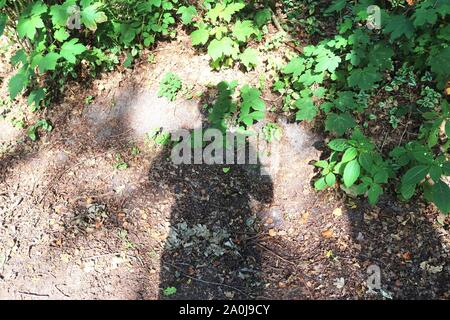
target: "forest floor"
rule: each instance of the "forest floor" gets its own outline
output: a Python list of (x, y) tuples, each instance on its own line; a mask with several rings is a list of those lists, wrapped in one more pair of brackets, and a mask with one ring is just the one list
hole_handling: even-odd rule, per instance
[[(310, 125), (293, 123), (282, 117), (274, 119), (283, 129), (282, 139), (276, 146), (280, 164), (268, 175), (262, 175), (255, 166), (234, 165), (225, 170), (223, 166), (193, 165), (174, 166), (168, 157), (170, 150), (145, 138), (146, 133), (156, 128), (166, 131), (199, 128), (204, 120), (202, 112), (203, 99), (213, 96), (210, 86), (224, 80), (238, 80), (240, 84), (258, 84), (258, 71), (243, 73), (235, 69), (212, 72), (207, 57), (191, 48), (188, 37), (181, 35), (178, 40), (158, 46), (153, 64), (143, 59), (133, 70), (125, 69), (109, 73), (92, 82), (74, 83), (67, 87), (63, 100), (45, 111), (54, 126), (52, 133), (42, 135), (38, 142), (32, 143), (23, 131), (11, 126), (11, 113), (0, 122), (0, 299), (23, 299), (344, 299), (450, 299), (450, 237), (447, 225), (439, 221), (436, 209), (416, 198), (412, 204), (404, 204), (389, 196), (383, 196), (379, 204), (374, 206), (346, 197), (338, 190), (317, 193), (311, 184), (316, 173), (310, 162), (320, 158), (324, 141)], [(196, 92), (203, 91), (202, 99), (180, 97), (173, 103), (157, 96), (159, 83), (166, 72), (174, 72)], [(381, 269), (381, 289), (373, 291), (367, 286), (368, 268), (374, 264)], [(7, 54), (2, 57), (1, 99), (6, 98)], [(275, 105), (281, 101), (267, 90), (262, 94), (267, 103)], [(129, 167), (124, 170), (117, 169), (118, 162), (125, 162)], [(0, 113), (14, 112), (1, 105)]]

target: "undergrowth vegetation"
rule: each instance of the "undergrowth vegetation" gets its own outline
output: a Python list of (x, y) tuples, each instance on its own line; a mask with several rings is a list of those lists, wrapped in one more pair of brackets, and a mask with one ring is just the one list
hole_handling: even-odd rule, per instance
[[(0, 0), (0, 31), (21, 45), (11, 60), (17, 71), (8, 83), (11, 101), (24, 92), (33, 113), (49, 105), (53, 98), (62, 94), (68, 81), (97, 76), (98, 72), (111, 69), (120, 64), (130, 68), (144, 48), (152, 47), (159, 40), (174, 38), (181, 27), (185, 30), (199, 53), (203, 51), (210, 56), (212, 69), (228, 68), (238, 66), (247, 71), (264, 62), (274, 76), (271, 90), (282, 98), (282, 111), (298, 122), (310, 122), (328, 138), (326, 156), (314, 163), (320, 172), (314, 186), (319, 190), (338, 186), (349, 195), (367, 197), (370, 204), (376, 204), (384, 192), (396, 192), (402, 200), (409, 200), (420, 193), (444, 213), (450, 213), (449, 161), (450, 131), (450, 107), (448, 102), (450, 73), (450, 4), (448, 0), (324, 1), (248, 1), (230, 0), (214, 1), (150, 0), (102, 1), (98, 0), (32, 1), (25, 0), (15, 1)], [(235, 125), (245, 132), (255, 123), (264, 119), (269, 111), (262, 97), (262, 89), (246, 85), (238, 90), (238, 82), (223, 82), (218, 85), (218, 95), (213, 105), (207, 106), (211, 125), (224, 130)], [(181, 80), (174, 74), (168, 74), (162, 81), (159, 95), (174, 101), (182, 87)], [(262, 52), (279, 47), (284, 42), (290, 49), (283, 53), (284, 65), (261, 59)], [(383, 126), (387, 132), (398, 137), (396, 144), (385, 144), (373, 130), (377, 123)], [(35, 141), (37, 129), (52, 130), (51, 124), (44, 119), (29, 128), (30, 137)], [(267, 140), (280, 139), (281, 132), (274, 123), (264, 128)], [(280, 32), (281, 36), (263, 44), (271, 22)], [(280, 14), (285, 16), (284, 22), (277, 18)], [(304, 45), (304, 36), (308, 36), (308, 44)]]

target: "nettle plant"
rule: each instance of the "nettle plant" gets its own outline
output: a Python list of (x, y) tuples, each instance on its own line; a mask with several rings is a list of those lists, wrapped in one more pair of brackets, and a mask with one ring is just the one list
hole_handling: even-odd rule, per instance
[[(300, 55), (288, 55), (289, 62), (282, 69), (273, 89), (284, 96), (284, 111), (295, 112), (296, 121), (313, 121), (319, 114), (324, 121), (324, 126), (333, 139), (328, 146), (332, 151), (329, 159), (315, 163), (321, 170), (321, 176), (315, 183), (318, 190), (339, 184), (347, 192), (354, 195), (367, 195), (370, 203), (375, 204), (389, 182), (402, 181), (396, 188), (403, 199), (408, 200), (419, 190), (423, 190), (425, 198), (434, 203), (444, 213), (450, 212), (448, 201), (441, 200), (450, 198), (450, 188), (448, 184), (448, 151), (449, 143), (448, 106), (442, 97), (441, 91), (450, 77), (449, 52), (450, 28), (448, 22), (450, 3), (440, 0), (426, 0), (418, 2), (411, 10), (400, 6), (393, 7), (380, 1), (382, 21), (381, 30), (366, 28), (369, 16), (367, 9), (373, 1), (356, 1), (336, 0), (324, 11), (325, 15), (340, 15), (336, 28), (337, 33), (333, 38), (320, 41), (317, 45), (304, 47)], [(357, 128), (360, 123), (365, 123), (364, 112), (373, 96), (383, 91), (388, 95), (400, 89), (404, 98), (409, 97), (412, 106), (407, 111), (420, 126), (416, 141), (412, 141), (414, 146), (427, 154), (426, 160), (411, 156), (409, 161), (398, 163), (400, 150), (413, 148), (409, 145), (401, 146), (388, 158), (388, 154), (381, 154)], [(404, 178), (398, 179), (389, 179), (397, 176)], [(410, 87), (405, 91), (404, 86)]]
[(11, 59), (12, 65), (19, 67), (18, 71), (9, 82), (10, 99), (14, 99), (26, 89), (29, 94), (28, 102), (34, 112), (49, 94), (49, 86), (53, 84), (62, 91), (68, 78), (79, 78), (81, 61), (85, 61), (95, 73), (95, 69), (106, 65), (110, 67), (120, 62), (118, 56), (122, 50), (129, 51), (128, 56), (124, 63), (130, 65), (130, 57), (136, 56), (142, 47), (152, 45), (158, 35), (165, 36), (170, 34), (170, 26), (174, 24), (178, 0), (156, 0), (138, 1), (134, 0), (105, 2), (96, 0), (73, 0), (44, 2), (40, 1), (11, 1), (1, 0), (0, 7), (5, 11), (0, 16), (0, 31), (8, 29), (10, 35), (15, 36), (22, 47)]
[(266, 111), (266, 106), (264, 101), (261, 97), (261, 92), (257, 89), (248, 85), (244, 85), (238, 92), (237, 88), (238, 84), (236, 81), (228, 82), (223, 81), (217, 85), (218, 94), (214, 104), (210, 107), (208, 118), (213, 128), (219, 129), (224, 132), (232, 127), (238, 127), (237, 132), (243, 134), (247, 132), (248, 127), (252, 126), (254, 123), (264, 119)]
[(202, 18), (198, 18), (194, 25), (195, 30), (190, 35), (193, 46), (207, 46), (207, 50), (212, 60), (211, 64), (213, 68), (218, 68), (222, 66), (230, 67), (236, 59), (241, 62), (247, 69), (251, 69), (258, 64), (259, 60), (257, 49), (247, 47), (248, 42), (254, 39), (261, 39), (263, 26), (271, 19), (271, 11), (268, 9), (261, 9), (251, 14), (242, 14), (247, 5), (242, 1), (223, 0), (219, 2), (208, 0), (203, 3), (204, 10), (208, 10)]
[(379, 197), (384, 191), (383, 185), (387, 184), (389, 178), (393, 176), (393, 171), (389, 162), (385, 161), (380, 154), (376, 151), (375, 146), (368, 138), (364, 136), (360, 130), (356, 128), (349, 140), (341, 138), (332, 140), (328, 143), (328, 147), (333, 151), (327, 160), (316, 161), (315, 166), (321, 168), (321, 177), (315, 183), (315, 189), (320, 190), (334, 186), (339, 176), (344, 184), (340, 187), (346, 192), (355, 196), (364, 195), (368, 197), (369, 203), (374, 204), (378, 202)]

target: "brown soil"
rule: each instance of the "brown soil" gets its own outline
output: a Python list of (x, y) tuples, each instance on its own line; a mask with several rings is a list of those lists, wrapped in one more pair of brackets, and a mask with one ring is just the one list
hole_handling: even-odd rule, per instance
[[(161, 45), (156, 53), (156, 65), (140, 64), (135, 70), (111, 73), (96, 81), (87, 90), (72, 86), (63, 102), (47, 113), (56, 129), (34, 144), (22, 137), (3, 138), (2, 144), (9, 145), (0, 155), (0, 298), (25, 299), (246, 299), (378, 299), (391, 297), (398, 299), (448, 299), (450, 295), (449, 232), (436, 219), (436, 209), (416, 199), (413, 205), (405, 205), (387, 196), (375, 208), (345, 197), (337, 189), (317, 194), (310, 184), (315, 174), (311, 161), (320, 157), (320, 147), (324, 142), (305, 126), (277, 119), (283, 130), (282, 142), (276, 144), (280, 158), (278, 169), (267, 176), (261, 175), (259, 166), (230, 166), (228, 174), (223, 171), (224, 166), (184, 165), (175, 167), (168, 158), (169, 150), (145, 141), (144, 134), (156, 126), (168, 130), (200, 127), (202, 101), (179, 99), (172, 104), (156, 96), (159, 81), (167, 71), (176, 72), (184, 82), (194, 85), (195, 91), (207, 91), (206, 84), (237, 78), (241, 84), (258, 84), (257, 72), (244, 74), (237, 70), (214, 72), (210, 70), (206, 56), (196, 54), (184, 38), (177, 42)], [(367, 286), (367, 268), (374, 263), (382, 269), (381, 290), (371, 293)], [(125, 171), (114, 168), (117, 153), (130, 166)], [(84, 98), (90, 94), (96, 98), (91, 105), (85, 106)], [(168, 297), (163, 291), (174, 286), (178, 292)], [(141, 152), (136, 155), (130, 151), (137, 146)], [(0, 119), (0, 127), (9, 125)], [(273, 98), (266, 92), (267, 102)]]

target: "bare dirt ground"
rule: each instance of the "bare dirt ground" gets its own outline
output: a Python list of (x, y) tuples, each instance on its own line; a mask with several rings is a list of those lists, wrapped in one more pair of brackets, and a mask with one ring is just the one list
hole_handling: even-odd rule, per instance
[[(168, 158), (169, 149), (145, 141), (145, 133), (155, 128), (170, 130), (199, 128), (203, 120), (201, 100), (180, 98), (172, 103), (157, 97), (158, 83), (166, 72), (175, 72), (196, 91), (207, 91), (207, 85), (235, 79), (241, 84), (258, 82), (257, 72), (244, 74), (237, 70), (211, 72), (206, 56), (195, 53), (185, 38), (158, 47), (155, 64), (142, 63), (133, 70), (107, 74), (85, 88), (68, 88), (65, 100), (47, 112), (55, 128), (51, 134), (43, 135), (38, 143), (32, 143), (5, 120), (0, 120), (2, 151), (0, 155), (0, 299), (269, 299), (420, 299), (450, 299), (449, 257), (450, 239), (447, 225), (438, 223), (435, 209), (418, 199), (408, 206), (386, 196), (376, 208), (345, 197), (337, 189), (317, 194), (311, 185), (315, 173), (311, 161), (319, 158), (324, 141), (307, 126), (289, 122), (284, 118), (275, 119), (283, 129), (283, 139), (279, 144), (280, 166), (268, 176), (261, 176), (256, 166), (232, 166), (226, 174), (221, 166), (174, 166)], [(381, 289), (373, 293), (367, 287), (367, 269), (372, 264), (381, 268)], [(117, 155), (130, 166), (125, 170), (116, 169)], [(162, 291), (170, 286), (178, 289), (174, 295), (166, 296)], [(276, 100), (266, 91), (265, 100), (270, 104)], [(90, 105), (85, 103), (85, 96), (96, 97)]]

